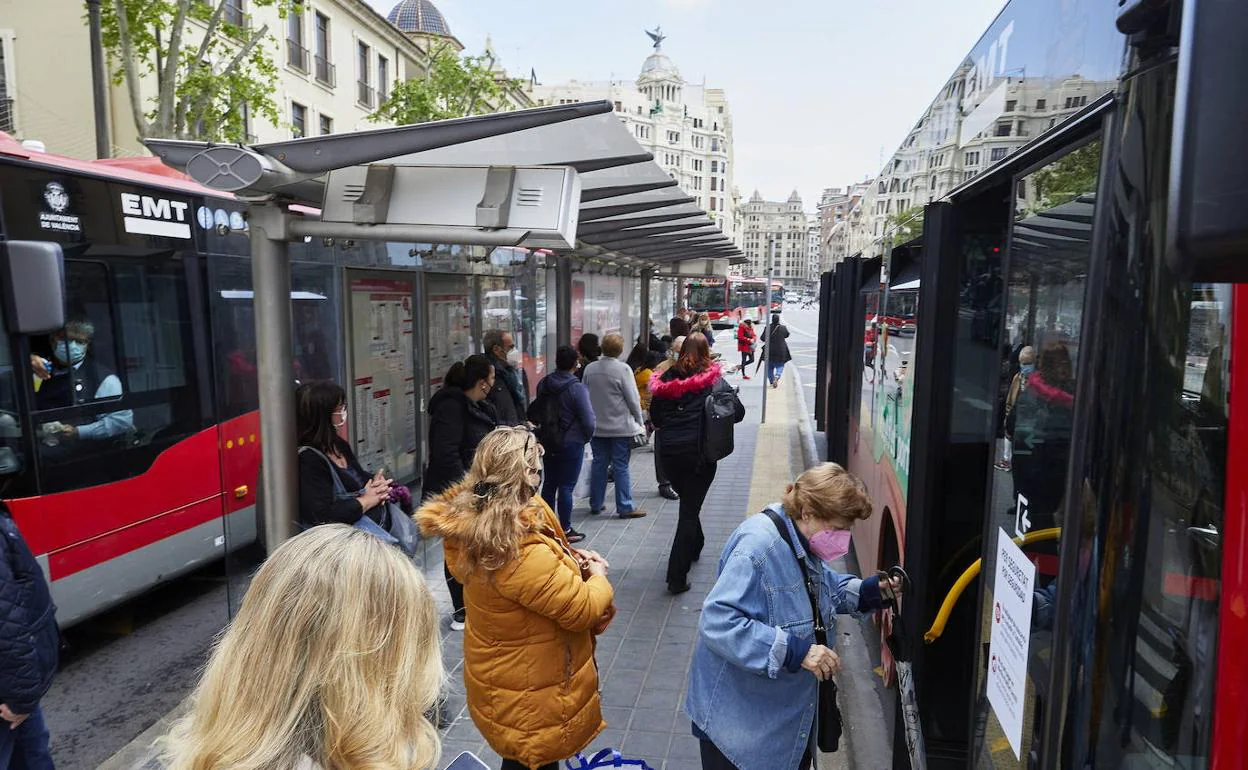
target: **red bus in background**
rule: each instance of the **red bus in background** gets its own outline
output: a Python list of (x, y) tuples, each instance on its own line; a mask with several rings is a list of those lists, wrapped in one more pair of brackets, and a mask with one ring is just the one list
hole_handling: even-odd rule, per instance
[[(765, 322), (765, 279), (735, 276), (690, 279), (686, 281), (686, 304), (693, 312), (707, 312), (714, 328), (731, 328), (747, 318), (757, 322)], [(771, 312), (780, 312), (783, 306), (784, 292), (782, 281), (772, 280)]]

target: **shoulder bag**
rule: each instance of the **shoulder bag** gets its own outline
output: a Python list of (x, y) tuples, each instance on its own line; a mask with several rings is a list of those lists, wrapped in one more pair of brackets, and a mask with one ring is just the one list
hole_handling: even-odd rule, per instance
[[(419, 531), (415, 523), (393, 502), (387, 501), (383, 504), (385, 516), (383, 524), (379, 524), (366, 514), (362, 514), (352, 526), (367, 532), (387, 543), (396, 546), (410, 558), (416, 559), (420, 538)], [(327, 464), (334, 487), (334, 491), (336, 499), (355, 498), (359, 496), (360, 491), (348, 492), (342, 482), (335, 465), (325, 454), (314, 448), (306, 445), (299, 448), (299, 453), (310, 451), (321, 457)]]
[[(819, 683), (816, 716), (816, 740), (818, 748), (824, 752), (835, 752), (839, 747), (839, 741), (843, 733), (842, 718), (837, 701), (837, 686), (831, 678)], [(813, 616), (815, 643), (828, 647), (827, 633), (818, 605), (818, 587), (805, 561), (800, 558), (781, 515), (769, 508), (763, 512), (771, 521), (797, 560), (802, 573)]]

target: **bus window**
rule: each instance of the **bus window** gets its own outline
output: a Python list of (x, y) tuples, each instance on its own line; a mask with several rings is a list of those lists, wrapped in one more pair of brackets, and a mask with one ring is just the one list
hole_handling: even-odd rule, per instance
[(25, 465), (22, 458), (21, 425), (16, 393), (17, 373), (13, 366), (12, 352), (3, 315), (0, 313), (0, 480), (17, 475), (22, 471)]
[(688, 308), (697, 311), (725, 311), (726, 289), (725, 284), (715, 284), (713, 285), (691, 285), (688, 290)]
[(34, 397), (41, 490), (45, 493), (76, 489), (137, 476), (147, 470), (160, 452), (203, 427), (191, 352), (191, 323), (182, 262), (166, 258), (159, 261), (129, 262), (66, 261), (67, 324), (63, 330), (31, 341)]

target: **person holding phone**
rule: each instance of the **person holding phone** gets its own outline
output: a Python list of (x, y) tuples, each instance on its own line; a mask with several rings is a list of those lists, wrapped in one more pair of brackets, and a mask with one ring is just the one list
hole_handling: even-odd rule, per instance
[(602, 716), (597, 665), (594, 660), (594, 636), (604, 631), (614, 614), (612, 586), (607, 579), (608, 564), (598, 553), (571, 548), (557, 517), (540, 495), (543, 447), (528, 429), (503, 427), (493, 431), (481, 442), (465, 480), (421, 506), (416, 516), (424, 535), (443, 537), (446, 564), (463, 585), (468, 612), (464, 640), (464, 680), (471, 719), (492, 748), (503, 758), (502, 770), (557, 770), (560, 761), (581, 751), (606, 726)]
[(298, 524), (302, 528), (331, 523), (355, 524), (364, 516), (383, 529), (390, 530), (388, 502), (392, 499), (392, 482), (379, 470), (371, 476), (361, 465), (345, 439), (347, 419), (346, 394), (342, 387), (332, 381), (314, 381), (300, 386), (296, 393), (296, 420), (297, 442), (300, 449), (298, 462), (299, 492)]

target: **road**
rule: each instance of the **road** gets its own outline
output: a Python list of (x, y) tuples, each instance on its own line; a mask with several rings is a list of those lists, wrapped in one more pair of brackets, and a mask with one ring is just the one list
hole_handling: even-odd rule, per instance
[(793, 360), (790, 365), (797, 368), (802, 379), (803, 395), (807, 409), (811, 413), (812, 419), (815, 400), (815, 383), (819, 311), (816, 305), (808, 309), (801, 309), (798, 305), (788, 304), (782, 314), (782, 321), (790, 331), (789, 345)]

